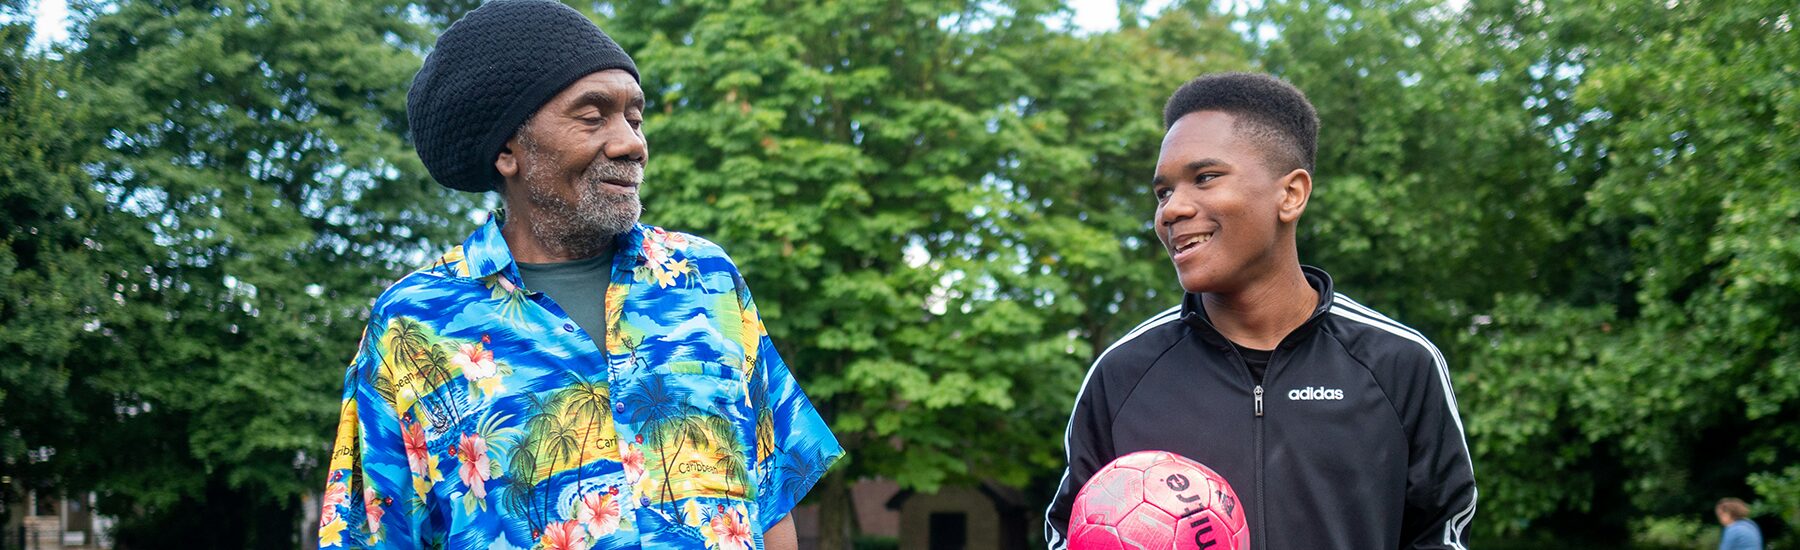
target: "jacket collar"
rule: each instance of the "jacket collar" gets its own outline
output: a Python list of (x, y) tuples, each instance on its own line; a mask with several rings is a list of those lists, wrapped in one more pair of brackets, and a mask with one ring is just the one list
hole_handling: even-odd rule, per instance
[[(505, 222), (505, 209), (501, 208), (490, 212), (489, 219), (462, 243), (469, 276), (478, 279), (485, 279), (497, 275), (516, 287), (523, 287), (518, 273), (517, 264), (504, 239), (501, 228)], [(642, 262), (642, 244), (650, 227), (638, 222), (630, 229), (614, 238), (613, 281), (619, 280), (618, 271), (622, 269), (629, 271)]]
[[(1304, 323), (1285, 336), (1279, 345), (1279, 349), (1290, 348), (1317, 332), (1322, 319), (1329, 313), (1334, 301), (1334, 289), (1331, 277), (1322, 269), (1302, 264), (1301, 269), (1308, 283), (1320, 296), (1315, 308)], [(1211, 322), (1207, 315), (1199, 293), (1186, 293), (1182, 303), (1182, 321), (1194, 329), (1206, 341), (1220, 348), (1229, 349), (1233, 344), (1221, 334)]]

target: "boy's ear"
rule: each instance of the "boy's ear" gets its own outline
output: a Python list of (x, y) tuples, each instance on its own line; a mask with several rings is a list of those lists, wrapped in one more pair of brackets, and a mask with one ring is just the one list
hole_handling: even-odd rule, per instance
[(1308, 203), (1312, 189), (1312, 182), (1310, 173), (1304, 169), (1294, 169), (1281, 179), (1282, 198), (1278, 214), (1281, 222), (1285, 224), (1295, 223), (1302, 215)]

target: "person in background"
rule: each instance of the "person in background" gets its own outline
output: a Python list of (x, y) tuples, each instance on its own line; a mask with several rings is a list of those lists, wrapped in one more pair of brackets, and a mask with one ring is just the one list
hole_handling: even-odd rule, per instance
[(1763, 550), (1763, 538), (1756, 523), (1748, 518), (1749, 512), (1748, 506), (1743, 500), (1728, 497), (1720, 500), (1715, 507), (1715, 513), (1718, 521), (1724, 528), (1719, 550)]

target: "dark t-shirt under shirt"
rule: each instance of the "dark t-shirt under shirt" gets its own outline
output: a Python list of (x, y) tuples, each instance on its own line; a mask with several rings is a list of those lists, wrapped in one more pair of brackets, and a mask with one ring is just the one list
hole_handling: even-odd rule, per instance
[(1265, 372), (1274, 350), (1258, 350), (1233, 343), (1234, 348), (1243, 359), (1248, 367), (1255, 384), (1259, 385), (1263, 383)]
[(562, 262), (541, 264), (518, 262), (519, 274), (526, 289), (544, 294), (557, 305), (592, 339), (596, 346), (603, 349), (606, 335), (604, 319), (605, 311), (604, 297), (609, 284), (613, 253), (609, 250), (598, 257)]

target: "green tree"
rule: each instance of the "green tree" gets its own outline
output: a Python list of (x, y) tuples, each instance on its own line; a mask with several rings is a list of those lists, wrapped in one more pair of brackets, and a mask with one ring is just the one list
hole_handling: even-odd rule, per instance
[(1415, 2), (1269, 2), (1250, 19), (1280, 33), (1257, 53), (1265, 66), (1312, 92), (1323, 122), (1318, 191), (1302, 252), (1339, 275), (1340, 285), (1448, 344), (1483, 490), (1481, 533), (1507, 535), (1525, 531), (1623, 541), (1634, 524), (1705, 511), (1718, 496), (1764, 490), (1773, 508), (1793, 513), (1779, 492), (1793, 483), (1794, 438), (1796, 311), (1795, 192), (1782, 178), (1796, 165), (1793, 7), (1778, 2), (1708, 3), (1568, 2), (1474, 2), (1461, 11)]
[(1631, 323), (1618, 337), (1619, 349), (1600, 363), (1614, 377), (1615, 401), (1595, 411), (1592, 434), (1616, 439), (1631, 507), (1648, 514), (1674, 514), (1708, 507), (1718, 496), (1747, 495), (1749, 474), (1784, 475), (1780, 468), (1800, 460), (1800, 282), (1800, 246), (1792, 237), (1800, 228), (1800, 190), (1787, 181), (1800, 161), (1800, 65), (1800, 34), (1792, 31), (1793, 5), (1765, 0), (1714, 6), (1692, 3), (1638, 4), (1608, 2), (1572, 8), (1565, 33), (1584, 38), (1583, 73), (1573, 101), (1593, 118), (1580, 132), (1587, 161), (1600, 166), (1589, 195), (1593, 225), (1620, 229), (1630, 262), (1622, 274), (1632, 293), (1619, 312)]
[[(1534, 490), (1497, 501), (1506, 527), (1521, 528), (1560, 510), (1591, 511), (1603, 533), (1621, 538), (1631, 519), (1696, 514), (1722, 495), (1750, 496), (1752, 484), (1790, 519), (1794, 510), (1779, 488), (1796, 480), (1790, 468), (1800, 448), (1795, 425), (1800, 387), (1795, 384), (1800, 290), (1792, 273), (1800, 262), (1790, 235), (1800, 228), (1795, 187), (1782, 181), (1800, 159), (1796, 56), (1800, 35), (1792, 32), (1793, 6), (1778, 2), (1698, 3), (1558, 2), (1536, 7), (1481, 6), (1472, 22), (1566, 84), (1545, 102), (1573, 115), (1553, 130), (1563, 141), (1564, 175), (1585, 194), (1576, 233), (1565, 246), (1612, 280), (1577, 278), (1565, 283), (1572, 290), (1539, 339), (1513, 336), (1517, 324), (1485, 327), (1470, 339), (1478, 358), (1493, 349), (1537, 347), (1569, 359), (1525, 370), (1498, 362), (1475, 374), (1498, 383), (1503, 374), (1529, 380), (1513, 390), (1516, 403), (1557, 414), (1495, 419), (1485, 424), (1509, 436), (1494, 447)], [(1559, 340), (1584, 351), (1577, 358), (1546, 342)], [(1544, 450), (1558, 448), (1557, 460), (1544, 467)]]
[(1573, 231), (1569, 219), (1580, 205), (1581, 191), (1557, 172), (1559, 158), (1542, 117), (1555, 115), (1535, 107), (1543, 82), (1530, 76), (1529, 59), (1502, 55), (1461, 28), (1459, 15), (1429, 1), (1321, 2), (1273, 1), (1248, 17), (1250, 22), (1277, 30), (1280, 38), (1264, 42), (1256, 55), (1264, 68), (1308, 92), (1321, 120), (1314, 197), (1300, 232), (1302, 260), (1328, 269), (1347, 293), (1438, 336), (1464, 325), (1472, 307), (1488, 305), (1498, 291), (1552, 292), (1570, 269), (1566, 255), (1549, 253)]
[(419, 61), (416, 48), (434, 36), (399, 3), (249, 0), (209, 2), (131, 1), (75, 4), (77, 49), (65, 55), (86, 76), (79, 89), (93, 115), (79, 130), (102, 139), (106, 151), (89, 167), (89, 188), (101, 190), (126, 237), (94, 240), (122, 265), (117, 269), (70, 274), (70, 280), (117, 293), (73, 367), (71, 398), (85, 415), (77, 442), (58, 449), (64, 468), (102, 492), (102, 512), (121, 516), (119, 540), (133, 546), (282, 546), (295, 544), (301, 495), (316, 491), (346, 365), (372, 299), (387, 283), (467, 231), (469, 203), (430, 183), (405, 140), (404, 92)]
[[(111, 241), (118, 221), (107, 206), (107, 199), (91, 186), (87, 166), (98, 158), (99, 140), (91, 134), (69, 129), (89, 126), (93, 114), (79, 99), (81, 75), (58, 60), (54, 52), (35, 52), (28, 49), (31, 27), (26, 1), (0, 2), (0, 59), (0, 159), (0, 246), (0, 344), (13, 355), (0, 364), (0, 467), (18, 483), (52, 494), (74, 482), (54, 466), (80, 454), (69, 447), (80, 438), (81, 410), (69, 399), (73, 370), (96, 331), (99, 312), (112, 307), (111, 291), (96, 282), (95, 275), (121, 267), (112, 261), (103, 242)], [(14, 486), (6, 487), (0, 501), (11, 501)]]

